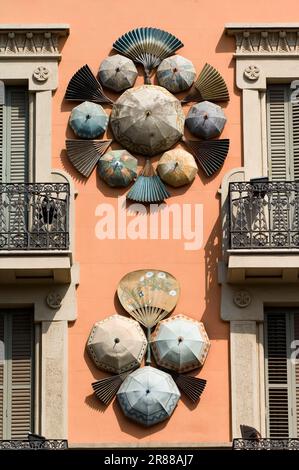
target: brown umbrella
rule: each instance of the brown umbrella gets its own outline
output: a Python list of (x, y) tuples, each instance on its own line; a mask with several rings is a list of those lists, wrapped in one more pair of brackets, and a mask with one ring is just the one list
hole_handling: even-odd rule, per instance
[(114, 136), (119, 143), (130, 151), (149, 156), (162, 152), (172, 147), (183, 136), (185, 117), (180, 102), (170, 93), (165, 88), (157, 86), (144, 85), (139, 87), (128, 90), (123, 93), (113, 106), (111, 117), (111, 125)]
[(87, 347), (89, 354), (97, 366), (102, 369), (118, 374), (131, 370), (139, 366), (145, 353), (147, 346), (147, 341), (143, 332), (137, 321), (116, 314), (96, 323), (93, 327), (88, 340)]
[(190, 153), (185, 150), (179, 148), (177, 149), (170, 150), (164, 153), (159, 161), (157, 168), (159, 175), (164, 182), (174, 187), (179, 187), (191, 183), (194, 179), (197, 173), (198, 168), (196, 162), (194, 158)]

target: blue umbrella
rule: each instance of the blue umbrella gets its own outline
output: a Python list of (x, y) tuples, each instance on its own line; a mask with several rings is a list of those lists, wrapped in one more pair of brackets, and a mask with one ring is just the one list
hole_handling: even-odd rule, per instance
[(71, 127), (77, 136), (88, 139), (92, 139), (100, 135), (106, 130), (108, 123), (109, 118), (103, 108), (99, 105), (91, 102), (86, 101), (73, 108), (70, 116), (69, 123)]
[(162, 371), (150, 366), (146, 366), (133, 372), (125, 379), (117, 393), (117, 397), (120, 405), (125, 415), (129, 418), (145, 426), (151, 426), (167, 419), (171, 416), (175, 408), (180, 397), (179, 389), (170, 375)]

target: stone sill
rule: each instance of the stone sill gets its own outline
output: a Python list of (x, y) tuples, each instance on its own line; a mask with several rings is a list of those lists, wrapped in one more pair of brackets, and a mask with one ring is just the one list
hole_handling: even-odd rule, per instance
[(171, 450), (180, 449), (195, 449), (197, 448), (202, 450), (206, 449), (231, 450), (232, 446), (232, 442), (192, 442), (188, 443), (184, 442), (166, 443), (161, 442), (127, 443), (123, 443), (117, 442), (111, 443), (107, 442), (101, 443), (69, 443), (69, 448), (78, 449), (152, 449), (173, 449)]

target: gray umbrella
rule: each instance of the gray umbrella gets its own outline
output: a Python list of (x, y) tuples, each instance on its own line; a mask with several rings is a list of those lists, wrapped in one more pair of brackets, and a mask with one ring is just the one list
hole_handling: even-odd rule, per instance
[(169, 418), (174, 410), (180, 397), (179, 389), (170, 375), (149, 365), (133, 372), (125, 379), (117, 393), (117, 397), (120, 405), (125, 415), (129, 418), (145, 426), (150, 426)]
[(191, 107), (186, 119), (186, 124), (191, 133), (200, 138), (207, 139), (218, 137), (221, 133), (225, 125), (227, 119), (221, 107), (215, 104), (208, 101), (204, 101), (195, 105)]
[(179, 55), (174, 55), (167, 58), (162, 61), (157, 70), (157, 78), (160, 85), (164, 87), (168, 90), (173, 93), (177, 93), (186, 90), (191, 87), (193, 83), (196, 76), (196, 72), (194, 67), (191, 61)]
[(180, 102), (170, 93), (165, 88), (156, 86), (144, 85), (125, 91), (113, 106), (110, 120), (113, 133), (116, 139), (126, 148), (131, 151), (145, 155), (150, 156), (154, 155), (170, 148), (183, 136), (185, 117)]
[(99, 78), (101, 82), (104, 86), (113, 90), (117, 92), (124, 90), (133, 86), (137, 78), (138, 72), (132, 60), (120, 55), (121, 54), (117, 54), (106, 58), (101, 64), (99, 70)]

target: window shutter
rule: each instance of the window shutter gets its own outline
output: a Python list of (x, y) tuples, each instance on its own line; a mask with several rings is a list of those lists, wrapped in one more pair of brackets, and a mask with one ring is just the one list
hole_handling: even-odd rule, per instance
[(295, 180), (295, 181), (299, 180), (299, 100), (297, 99), (291, 103), (292, 118), (291, 127), (293, 154), (292, 170), (291, 179)]
[(0, 339), (2, 336), (5, 349), (5, 356), (0, 369), (0, 408), (0, 438), (5, 439), (26, 439), (28, 432), (32, 430), (32, 395), (33, 373), (33, 323), (31, 313), (26, 311), (11, 311), (0, 313)]
[(31, 430), (31, 418), (32, 414), (31, 410), (32, 404), (31, 394), (32, 382), (32, 330), (31, 315), (28, 313), (19, 313), (12, 316), (12, 337), (11, 360), (11, 439), (23, 439), (27, 437), (27, 433)]
[(268, 145), (268, 155), (269, 175), (272, 180), (282, 181), (290, 179), (289, 168), (289, 159), (290, 151), (289, 147), (288, 126), (289, 119), (288, 112), (288, 97), (287, 88), (284, 86), (269, 86), (267, 90), (267, 101)]
[(272, 438), (288, 438), (289, 432), (288, 376), (287, 345), (287, 334), (286, 315), (282, 313), (268, 313), (266, 320), (266, 362), (267, 400), (268, 408), (267, 412), (268, 416), (268, 435)]
[[(295, 368), (295, 384), (296, 390), (295, 394), (296, 410), (296, 420), (297, 438), (299, 435), (299, 358), (297, 353), (296, 357)], [(298, 350), (299, 344), (299, 314), (295, 314), (294, 317), (294, 339), (297, 341), (296, 346), (296, 350)]]
[(3, 133), (4, 127), (3, 129), (4, 123), (4, 105), (0, 105), (0, 182), (4, 182), (5, 169), (4, 164), (5, 166), (4, 155), (4, 144)]

